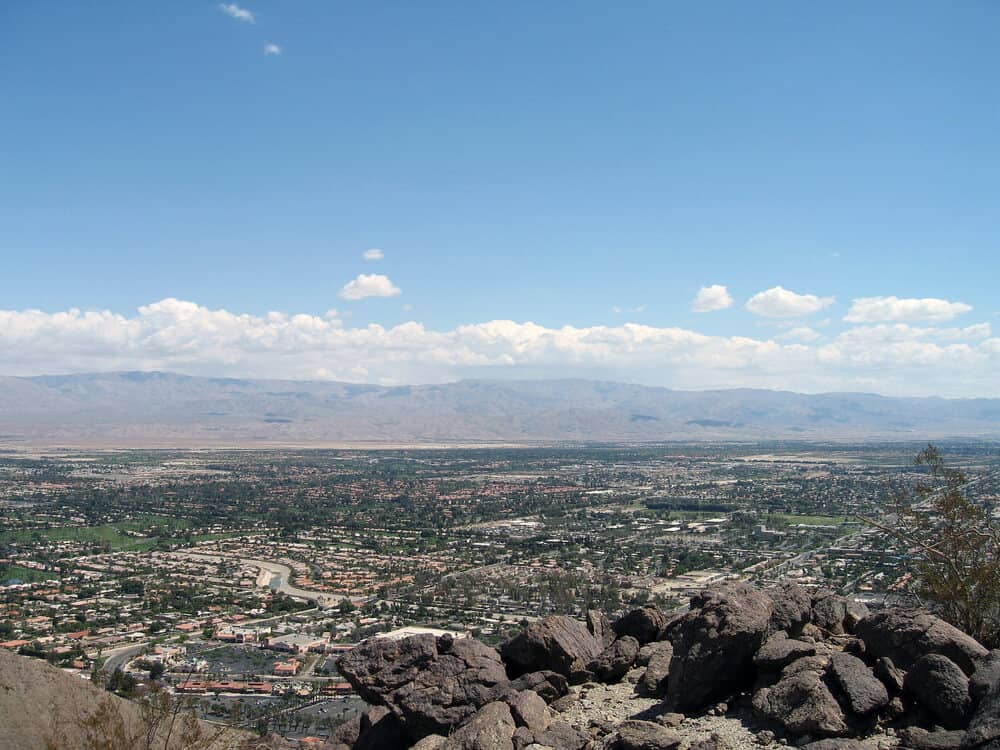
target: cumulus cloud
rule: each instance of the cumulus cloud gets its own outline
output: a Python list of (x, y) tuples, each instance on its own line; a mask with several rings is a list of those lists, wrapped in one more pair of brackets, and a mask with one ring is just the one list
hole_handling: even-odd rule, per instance
[(272, 43), (267, 43), (264, 47), (264, 56), (277, 56), (282, 54), (282, 49), (279, 45)]
[(948, 321), (961, 314), (971, 311), (973, 307), (964, 303), (935, 298), (899, 298), (894, 296), (855, 298), (844, 320), (853, 323), (862, 323), (908, 321), (939, 322)]
[(733, 299), (729, 294), (726, 286), (718, 284), (700, 288), (692, 304), (692, 311), (701, 313), (715, 311), (728, 308), (733, 304)]
[(840, 335), (841, 340), (850, 341), (916, 341), (920, 340), (943, 341), (965, 341), (991, 338), (992, 334), (991, 323), (984, 322), (960, 328), (954, 327), (947, 328), (914, 326), (906, 324), (883, 324), (871, 326), (859, 326), (848, 329)]
[(377, 248), (366, 249), (362, 254), (362, 258), (367, 261), (376, 261), (384, 259), (384, 254), (382, 250)]
[(249, 23), (255, 23), (255, 15), (250, 11), (241, 7), (233, 1), (232, 3), (220, 3), (218, 7), (223, 12), (235, 19)]
[(746, 307), (749, 311), (760, 316), (777, 318), (805, 316), (819, 311), (834, 303), (835, 297), (821, 297), (811, 294), (800, 294), (787, 290), (779, 285), (756, 294), (747, 301)]
[(0, 371), (10, 375), (112, 370), (168, 370), (192, 374), (402, 383), (446, 382), (464, 377), (593, 377), (683, 388), (767, 387), (801, 391), (864, 390), (899, 395), (1000, 396), (1000, 342), (985, 323), (960, 329), (901, 326), (856, 327), (815, 344), (708, 335), (680, 328), (639, 325), (546, 327), (532, 322), (495, 320), (436, 331), (413, 321), (387, 328), (377, 325), (347, 327), (334, 309), (321, 316), (278, 312), (255, 315), (213, 309), (188, 301), (169, 298), (141, 307), (130, 316), (110, 311), (0, 311)]
[(340, 292), (341, 297), (348, 300), (358, 300), (370, 297), (391, 297), (401, 295), (401, 290), (391, 282), (387, 276), (380, 274), (359, 274), (356, 278), (345, 285)]
[(794, 327), (775, 337), (780, 340), (811, 342), (817, 340), (823, 336), (810, 327)]

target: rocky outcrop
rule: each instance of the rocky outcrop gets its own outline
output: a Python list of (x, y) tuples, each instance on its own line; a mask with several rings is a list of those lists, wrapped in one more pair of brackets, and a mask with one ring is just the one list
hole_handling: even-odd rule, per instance
[(512, 739), (516, 726), (509, 707), (504, 702), (491, 702), (483, 706), (465, 723), (439, 745), (439, 750), (515, 750)]
[(376, 639), (367, 642), (337, 659), (338, 669), (362, 698), (370, 703), (386, 706), (404, 726), (408, 735), (415, 741), (429, 734), (447, 734), (462, 723), (482, 706), (503, 696), (510, 688), (504, 666), (496, 650), (472, 639), (454, 640), (447, 636), (439, 638), (429, 635), (420, 635), (400, 640)]
[(551, 670), (571, 679), (577, 679), (585, 673), (586, 665), (603, 651), (601, 643), (587, 628), (585, 624), (566, 616), (550, 616), (529, 626), (516, 636), (502, 645), (500, 652), (509, 674), (513, 677), (540, 670)]
[(983, 748), (987, 750), (994, 750), (1000, 746), (1000, 696), (988, 696), (981, 704), (971, 720), (963, 739), (962, 748)]
[[(357, 736), (351, 746), (353, 750), (374, 750), (406, 744), (407, 735), (401, 721), (390, 709), (384, 706), (375, 706), (360, 715), (357, 730)], [(354, 726), (348, 730), (347, 737), (354, 734)]]
[(869, 614), (866, 606), (838, 595), (826, 592), (814, 597), (812, 605), (812, 623), (826, 633), (833, 635), (841, 635), (853, 632), (858, 622)]
[(737, 689), (754, 682), (753, 658), (767, 635), (773, 610), (773, 602), (764, 592), (747, 585), (741, 584), (703, 592), (692, 599), (691, 611), (673, 626), (671, 636), (674, 652), (670, 666), (666, 698), (669, 707), (681, 711), (699, 708), (715, 698), (722, 698)]
[(773, 610), (769, 629), (773, 632), (783, 631), (792, 636), (801, 634), (803, 626), (812, 621), (812, 597), (807, 590), (795, 583), (781, 583), (767, 589), (766, 592), (773, 602)]
[[(778, 586), (765, 590), (741, 583), (705, 591), (692, 599), (689, 611), (678, 617), (649, 606), (630, 611), (612, 624), (601, 612), (589, 611), (585, 622), (554, 615), (529, 625), (496, 650), (476, 641), (418, 636), (400, 641), (372, 640), (339, 659), (340, 671), (372, 706), (357, 720), (340, 727), (329, 743), (331, 750), (372, 750), (413, 747), (423, 750), (610, 750), (621, 749), (718, 750), (729, 746), (724, 735), (686, 734), (688, 722), (733, 715), (756, 728), (756, 734), (734, 746), (747, 749), (752, 742), (773, 748), (777, 737), (786, 745), (826, 750), (883, 750), (896, 746), (913, 750), (1000, 750), (1000, 652), (990, 652), (966, 635), (923, 610), (891, 609), (871, 614), (844, 597), (829, 593), (810, 595), (797, 586)], [(900, 739), (872, 740), (881, 730)]]
[(617, 639), (596, 658), (588, 664), (587, 669), (593, 674), (595, 678), (603, 682), (616, 682), (624, 677), (635, 662), (640, 649), (639, 643), (634, 637), (626, 635)]
[(965, 726), (968, 720), (972, 702), (969, 692), (969, 681), (965, 674), (954, 662), (941, 654), (926, 654), (916, 660), (904, 679), (904, 688), (925, 706), (946, 729), (957, 729)]
[(637, 663), (646, 667), (637, 687), (641, 694), (653, 696), (662, 696), (666, 692), (671, 662), (673, 655), (673, 644), (668, 641), (659, 641), (643, 647), (637, 659)]
[(588, 631), (600, 642), (603, 648), (606, 648), (612, 644), (617, 636), (614, 630), (612, 623), (604, 613), (597, 610), (588, 610), (586, 614), (586, 623)]
[(847, 729), (844, 712), (817, 672), (803, 671), (781, 679), (774, 687), (759, 689), (753, 696), (753, 707), (764, 717), (782, 725), (785, 730), (797, 734), (837, 735), (846, 733)]
[(886, 706), (889, 702), (889, 696), (885, 685), (862, 660), (850, 654), (841, 652), (834, 654), (831, 658), (830, 672), (845, 697), (848, 709), (858, 716), (866, 716)]
[(803, 657), (816, 655), (817, 651), (815, 644), (789, 638), (783, 631), (768, 638), (754, 656), (754, 664), (760, 669), (767, 671), (779, 671), (786, 666)]
[(617, 637), (631, 636), (637, 640), (641, 646), (659, 639), (661, 633), (670, 621), (667, 615), (655, 606), (649, 605), (628, 612), (614, 623), (613, 628)]
[(978, 701), (986, 697), (992, 687), (1000, 681), (1000, 650), (992, 650), (986, 658), (977, 662), (976, 669), (970, 678), (969, 688), (970, 694), (974, 701)]
[(568, 693), (568, 682), (563, 675), (547, 670), (528, 673), (510, 682), (511, 688), (516, 691), (521, 690), (530, 690), (538, 694), (545, 702), (550, 704)]
[(959, 750), (965, 733), (957, 730), (945, 730), (929, 731), (920, 727), (905, 727), (899, 731), (900, 745), (910, 750)]
[(618, 725), (615, 732), (605, 743), (606, 750), (675, 750), (681, 745), (682, 739), (678, 733), (653, 722), (641, 720), (628, 720)]
[(926, 611), (914, 609), (889, 609), (871, 615), (858, 622), (854, 633), (864, 644), (867, 653), (875, 657), (888, 656), (897, 667), (908, 670), (916, 660), (927, 654), (939, 654), (947, 657), (961, 668), (969, 676), (975, 671), (977, 662), (986, 659), (990, 653), (973, 638)]

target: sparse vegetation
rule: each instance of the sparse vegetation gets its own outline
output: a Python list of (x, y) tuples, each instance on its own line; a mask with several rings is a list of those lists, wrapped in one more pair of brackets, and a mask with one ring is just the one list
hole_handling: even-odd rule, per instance
[[(108, 696), (101, 700), (94, 709), (75, 718), (79, 734), (76, 747), (80, 750), (218, 750), (231, 745), (233, 731), (229, 726), (210, 727), (199, 721), (193, 708), (182, 699), (171, 695), (166, 690), (156, 689), (146, 694), (138, 703), (138, 712), (126, 714), (120, 701)], [(64, 739), (60, 736), (46, 739), (46, 750), (61, 750), (65, 749)]]
[(916, 592), (944, 618), (990, 647), (1000, 646), (1000, 531), (991, 514), (991, 509), (970, 500), (966, 492), (970, 480), (963, 472), (947, 465), (936, 447), (932, 445), (918, 453), (915, 464), (928, 470), (929, 480), (897, 492), (885, 521), (862, 516), (862, 520), (886, 532), (914, 562), (917, 583)]

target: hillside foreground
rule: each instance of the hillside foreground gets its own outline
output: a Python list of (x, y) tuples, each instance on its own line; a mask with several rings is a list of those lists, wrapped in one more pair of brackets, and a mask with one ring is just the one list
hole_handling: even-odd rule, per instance
[[(0, 649), (0, 750), (78, 750), (89, 746), (85, 719), (95, 714), (106, 701), (120, 716), (127, 732), (131, 737), (142, 733), (144, 721), (140, 706), (103, 690), (85, 680), (51, 666), (45, 662)], [(132, 743), (121, 743), (109, 732), (104, 733), (107, 750), (138, 750), (145, 748), (162, 750), (259, 750), (265, 746), (255, 736), (245, 732), (200, 722), (199, 727), (204, 739), (191, 746), (183, 740), (179, 717), (168, 745), (166, 731), (162, 727), (151, 744), (145, 745), (145, 739)]]

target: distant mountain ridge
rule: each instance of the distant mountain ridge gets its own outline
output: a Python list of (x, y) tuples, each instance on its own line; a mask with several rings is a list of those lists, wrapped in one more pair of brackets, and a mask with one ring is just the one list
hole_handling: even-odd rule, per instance
[(55, 376), (0, 377), (0, 443), (141, 446), (391, 443), (395, 444), (746, 440), (769, 439), (939, 439), (945, 437), (1000, 437), (1000, 399), (895, 398), (863, 393), (802, 394), (758, 389), (683, 391), (613, 382), (582, 380), (466, 380), (441, 385), (387, 386), (333, 382), (199, 377), (159, 372), (114, 372)]

